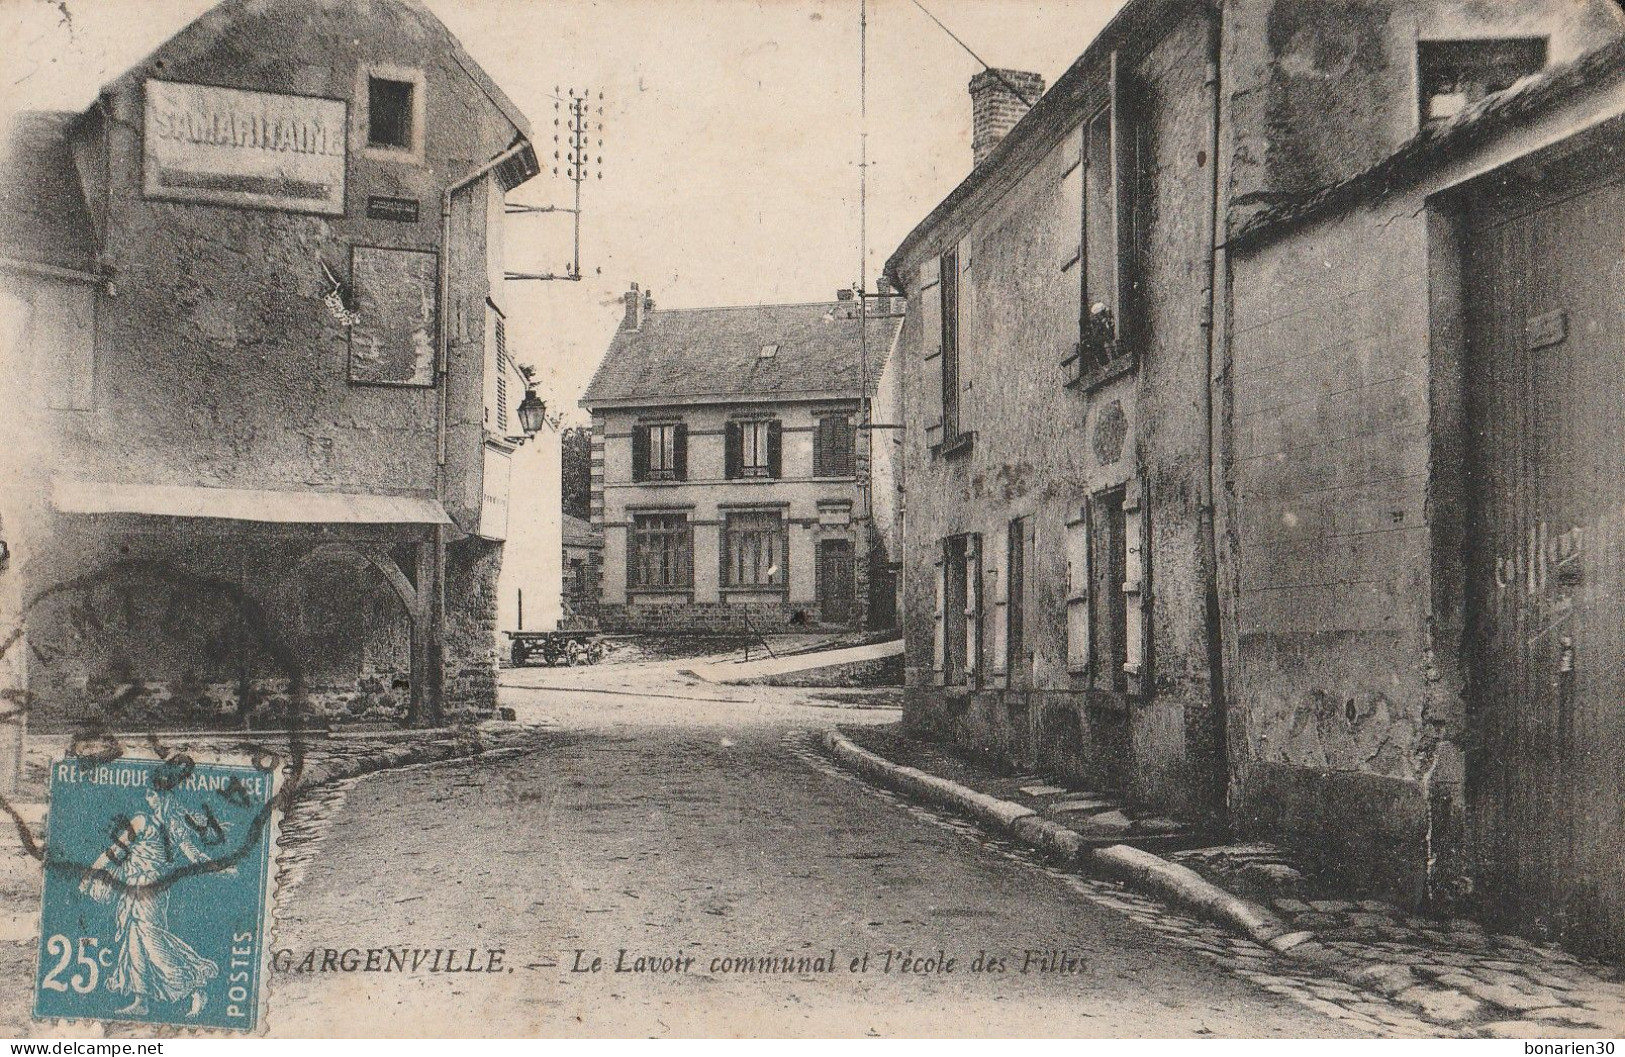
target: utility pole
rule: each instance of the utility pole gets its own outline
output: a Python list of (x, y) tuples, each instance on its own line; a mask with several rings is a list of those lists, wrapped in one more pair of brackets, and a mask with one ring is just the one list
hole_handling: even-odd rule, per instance
[(591, 90), (570, 88), (567, 99), (557, 95), (559, 89), (555, 88), (555, 143), (553, 176), (563, 175), (573, 183), (573, 203), (571, 207), (509, 203), (504, 206), (507, 214), (569, 213), (573, 220), (573, 247), (571, 260), (564, 265), (562, 272), (505, 272), (504, 278), (510, 281), (578, 281), (582, 279), (581, 246), (582, 185), (590, 177), (602, 180), (602, 171), (603, 93), (598, 91), (595, 104)]

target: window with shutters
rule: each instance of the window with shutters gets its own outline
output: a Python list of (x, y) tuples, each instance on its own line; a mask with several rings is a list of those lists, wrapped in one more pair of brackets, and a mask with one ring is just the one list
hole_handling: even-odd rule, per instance
[(508, 380), (508, 361), (505, 332), (505, 320), (498, 314), (494, 325), (496, 357), (496, 425), (498, 433), (507, 434), (509, 419)]
[(829, 414), (818, 417), (815, 438), (814, 461), (814, 477), (837, 477), (852, 476), (855, 472), (855, 431), (850, 414)]
[(723, 539), (723, 584), (732, 588), (781, 587), (787, 582), (786, 571), (787, 543), (784, 517), (777, 511), (730, 512), (726, 518)]
[(1009, 521), (1006, 542), (1006, 555), (1004, 585), (1004, 667), (1010, 678), (1012, 687), (1018, 686), (1017, 678), (1022, 672), (1026, 657), (1025, 633), (1026, 547), (1027, 521), (1024, 517)]
[(633, 430), (633, 481), (681, 481), (687, 478), (686, 425), (679, 423), (637, 424)]
[(1137, 693), (1141, 685), (1144, 624), (1145, 574), (1141, 535), (1143, 525), (1136, 486), (1109, 489), (1092, 497), (1079, 518), (1068, 523), (1068, 669), (1075, 675), (1086, 676), (1092, 689), (1118, 693)]
[(1091, 569), (1090, 584), (1092, 643), (1092, 685), (1099, 690), (1122, 691), (1127, 689), (1124, 667), (1127, 661), (1127, 607), (1123, 587), (1126, 578), (1127, 544), (1125, 532), (1123, 494), (1120, 489), (1094, 496), (1090, 504)]
[(782, 426), (778, 420), (742, 420), (728, 422), (726, 429), (726, 478), (731, 480), (748, 479), (776, 479), (782, 477)]
[(980, 673), (982, 609), (981, 605), (980, 538), (976, 533), (950, 536), (943, 542), (942, 575), (942, 602), (938, 619), (942, 627), (943, 680), (947, 685), (979, 685)]
[(692, 585), (692, 529), (687, 515), (679, 513), (634, 514), (628, 552), (628, 583), (631, 587), (645, 589), (689, 589)]
[(958, 250), (954, 248), (941, 256), (939, 285), (941, 330), (940, 378), (942, 419), (942, 449), (951, 449), (960, 440), (960, 378), (959, 333), (960, 329), (959, 260)]
[(740, 477), (770, 477), (770, 466), (768, 454), (768, 430), (769, 424), (766, 420), (740, 423), (741, 439), (741, 454)]
[(1080, 223), (1076, 241), (1070, 244), (1061, 270), (1077, 282), (1079, 322), (1076, 342), (1062, 361), (1069, 387), (1092, 389), (1132, 369), (1138, 361), (1133, 336), (1137, 251), (1143, 224), (1140, 188), (1147, 150), (1143, 129), (1131, 119), (1131, 92), (1124, 88), (1124, 75), (1112, 53), (1109, 99), (1081, 127), (1079, 147), (1080, 178), (1064, 180), (1064, 194), (1081, 196), (1081, 202), (1068, 201), (1062, 205), (1069, 223)]

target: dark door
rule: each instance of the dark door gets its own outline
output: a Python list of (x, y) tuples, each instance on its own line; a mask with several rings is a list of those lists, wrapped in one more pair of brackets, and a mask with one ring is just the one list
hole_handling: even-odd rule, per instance
[(851, 621), (855, 590), (854, 566), (852, 544), (847, 540), (823, 540), (818, 545), (818, 586), (822, 622), (843, 624)]
[(1469, 690), (1476, 747), (1468, 761), (1469, 808), (1483, 904), (1512, 926), (1603, 954), (1619, 955), (1625, 940), (1625, 485), (1625, 298), (1625, 190), (1618, 178), (1571, 174), (1527, 179), (1476, 201), (1467, 249), (1469, 472)]
[(1025, 639), (1026, 549), (1027, 522), (1023, 517), (1009, 521), (1007, 543), (1006, 618), (1007, 623), (1005, 664), (1008, 684), (1011, 689), (1026, 689), (1029, 679)]

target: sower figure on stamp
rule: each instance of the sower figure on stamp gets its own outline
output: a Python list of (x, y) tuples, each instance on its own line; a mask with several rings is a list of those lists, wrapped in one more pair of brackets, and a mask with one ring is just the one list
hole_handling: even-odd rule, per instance
[[(187, 1017), (196, 1017), (206, 1005), (205, 985), (219, 975), (218, 963), (201, 955), (169, 929), (169, 886), (158, 883), (179, 854), (195, 865), (211, 861), (180, 813), (172, 797), (151, 789), (145, 794), (149, 812), (134, 816), (121, 838), (88, 869), (79, 888), (101, 903), (112, 899), (117, 882), (116, 964), (105, 986), (114, 993), (132, 996), (131, 1003), (117, 1012), (141, 1015), (148, 1013), (147, 1001), (174, 1002), (191, 996)], [(222, 872), (236, 872), (232, 866)]]

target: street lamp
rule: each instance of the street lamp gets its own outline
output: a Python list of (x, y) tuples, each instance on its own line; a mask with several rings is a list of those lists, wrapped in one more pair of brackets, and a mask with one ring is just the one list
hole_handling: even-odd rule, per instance
[(533, 387), (527, 386), (524, 397), (517, 408), (518, 419), (524, 432), (527, 437), (533, 436), (547, 423), (546, 402), (538, 397)]

